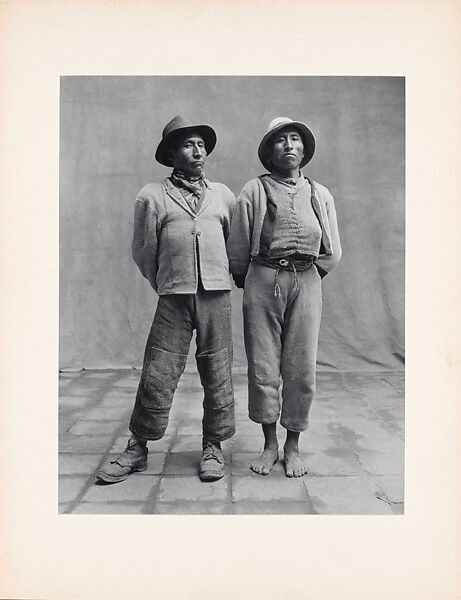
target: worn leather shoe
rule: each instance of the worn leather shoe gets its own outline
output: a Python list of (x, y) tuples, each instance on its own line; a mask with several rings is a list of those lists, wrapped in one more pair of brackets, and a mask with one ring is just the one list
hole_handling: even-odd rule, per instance
[(116, 459), (103, 466), (99, 471), (95, 473), (95, 477), (102, 481), (110, 483), (120, 482), (127, 479), (128, 475), (136, 471), (143, 471), (147, 469), (147, 460), (148, 450), (146, 444), (130, 438), (124, 452)]
[(200, 463), (199, 476), (202, 481), (212, 481), (217, 480), (223, 477), (225, 470), (225, 463), (223, 454), (220, 448), (209, 442), (204, 445), (204, 446)]

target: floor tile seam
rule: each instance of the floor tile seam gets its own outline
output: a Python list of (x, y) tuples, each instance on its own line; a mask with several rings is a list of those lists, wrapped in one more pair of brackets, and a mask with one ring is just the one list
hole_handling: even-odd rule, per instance
[(74, 389), (78, 389), (87, 393), (95, 392), (95, 395), (100, 396), (106, 393), (108, 389), (112, 389), (114, 381), (104, 379), (99, 381), (95, 381), (92, 379), (91, 381), (93, 390), (86, 390), (85, 388), (88, 383), (88, 380), (84, 381), (71, 380), (70, 382), (66, 384), (65, 389), (66, 395), (68, 395), (68, 391), (72, 388)]
[[(151, 514), (154, 509), (157, 502), (158, 494), (159, 489), (161, 480), (162, 480), (163, 476), (162, 474), (156, 476), (155, 474), (156, 480), (150, 491), (148, 495), (144, 500), (142, 504), (141, 510), (142, 514)], [(165, 462), (162, 471), (163, 473)], [(166, 462), (166, 456), (165, 459)]]
[[(77, 412), (95, 408), (92, 404), (85, 406), (73, 407), (69, 410), (67, 414), (62, 413), (63, 408), (61, 405), (58, 409), (58, 425), (60, 425), (59, 421), (61, 420), (68, 419), (78, 421)], [(73, 426), (74, 422), (69, 426)]]
[[(58, 398), (58, 416), (69, 416), (74, 417), (74, 415), (80, 411), (87, 411), (92, 410), (96, 408), (100, 408), (100, 404), (105, 400), (103, 398), (95, 399), (92, 397), (88, 398), (84, 403), (78, 406), (66, 406), (65, 403), (61, 403), (61, 395)], [(68, 415), (65, 415), (61, 412), (64, 410), (68, 411)], [(75, 398), (82, 398), (82, 396), (76, 395)]]
[(232, 470), (233, 460), (232, 453), (230, 450), (228, 457), (228, 466), (227, 464), (228, 469), (225, 476), (227, 477), (227, 488), (226, 505), (229, 505), (229, 507), (232, 507), (233, 498), (232, 475)]
[(358, 452), (355, 452), (354, 454), (354, 458), (364, 476), (368, 476), (370, 477), (372, 476), (362, 463), (360, 459), (360, 456)]
[[(380, 500), (387, 502), (387, 496), (385, 494), (378, 486), (377, 482), (373, 473), (370, 473), (361, 463), (357, 454), (357, 461), (360, 465), (363, 471), (363, 475), (360, 475), (359, 478), (369, 483), (371, 488), (373, 491), (374, 497)], [(385, 477), (385, 474), (380, 474), (380, 477)], [(386, 498), (385, 500), (379, 496), (382, 496)]]
[[(293, 517), (294, 516), (317, 515), (317, 514), (311, 502), (299, 500), (291, 502), (291, 504), (302, 505), (306, 505), (306, 512), (302, 513), (292, 512), (263, 512), (258, 513), (248, 512), (241, 513), (237, 512), (242, 504), (250, 506), (255, 509), (258, 508), (263, 509), (263, 506), (259, 507), (258, 505), (263, 505), (269, 503), (265, 501), (260, 502), (256, 501), (250, 501), (246, 500), (241, 503), (234, 503), (232, 506), (232, 513), (228, 513), (237, 516), (260, 516), (264, 517), (281, 516)], [(286, 503), (277, 501), (272, 501), (272, 503), (280, 505), (286, 510), (290, 509), (290, 503)]]
[[(112, 454), (106, 450), (102, 451), (87, 450), (87, 451), (83, 450), (75, 451), (69, 451), (65, 450), (67, 451), (59, 451), (58, 454), (63, 454), (84, 455), (92, 455), (94, 454), (101, 455)], [(114, 454), (118, 454), (116, 453), (111, 453)], [(84, 436), (80, 436), (78, 437), (82, 437)]]
[(237, 500), (231, 504), (235, 505), (242, 504), (258, 505), (276, 505), (291, 504), (295, 503), (300, 504), (309, 504), (309, 499), (311, 498), (306, 497), (306, 499), (298, 499), (290, 500), (282, 499), (284, 500), (276, 499), (267, 499), (261, 500), (247, 499)]
[[(100, 433), (102, 432), (96, 433), (91, 432), (89, 433), (75, 433), (68, 431), (64, 432), (67, 433), (72, 436), (77, 437), (82, 437), (90, 435), (112, 435), (109, 433), (110, 434), (104, 433)], [(99, 419), (91, 420), (83, 419), (85, 420), (80, 419), (76, 422), (102, 423), (100, 422), (108, 423), (108, 421), (107, 420)], [(114, 420), (110, 420), (110, 422), (117, 423), (122, 423), (126, 425), (126, 419), (116, 419)], [(76, 423), (70, 426), (73, 427)]]
[(306, 481), (311, 479), (334, 478), (339, 479), (344, 478), (342, 479), (348, 478), (352, 479), (354, 478), (359, 479), (367, 476), (367, 473), (354, 472), (356, 473), (335, 473), (337, 474), (332, 473), (328, 474), (329, 473), (308, 473)]
[(272, 477), (270, 473), (267, 475), (255, 475), (254, 477), (250, 474), (247, 475), (233, 474), (230, 476), (237, 478), (249, 478), (254, 481), (278, 482), (282, 481), (286, 483), (289, 482), (288, 485), (292, 485), (291, 481), (292, 482), (298, 482), (301, 484), (306, 477), (306, 475), (302, 477), (276, 477), (278, 478)]
[[(331, 513), (319, 512), (315, 509), (314, 501), (308, 492), (309, 498), (311, 499), (312, 503), (312, 508), (314, 512), (315, 510), (314, 514), (322, 515), (323, 514), (329, 514)], [(383, 501), (383, 499), (377, 496), (375, 490), (373, 494), (374, 495), (370, 495), (370, 499), (373, 498), (374, 500)], [(374, 513), (347, 513), (336, 512), (330, 514), (345, 514), (376, 514)], [(388, 503), (384, 501), (389, 511), (392, 512), (392, 508), (391, 507)], [(305, 481), (304, 484), (306, 488), (307, 492), (308, 491), (307, 487), (307, 481)], [(325, 501), (320, 498), (320, 499), (323, 503)]]
[[(71, 508), (70, 512), (72, 512), (75, 508), (82, 500), (82, 499), (89, 490), (91, 485), (95, 485), (94, 481), (95, 477), (95, 474), (104, 463), (110, 453), (110, 450), (114, 444), (117, 438), (120, 437), (120, 433), (124, 424), (122, 424), (116, 431), (116, 433), (112, 435), (112, 438), (109, 446), (103, 454), (101, 459), (97, 465), (93, 473), (89, 475), (86, 482), (81, 490), (71, 502)], [(84, 454), (89, 454), (87, 453), (81, 453)]]
[(227, 500), (219, 499), (206, 499), (196, 500), (184, 499), (172, 498), (174, 499), (161, 500), (157, 500), (155, 507), (159, 505), (172, 505), (177, 506), (185, 503), (190, 504), (204, 505), (211, 506), (219, 504), (230, 507), (232, 503), (228, 503)]
[[(166, 470), (169, 458), (172, 454), (171, 450), (173, 445), (173, 438), (172, 438), (169, 445), (167, 450), (165, 452), (165, 458), (163, 463), (162, 470), (161, 474), (159, 475), (157, 485), (153, 487), (155, 487), (155, 494), (153, 494), (152, 503), (150, 506), (151, 508), (151, 514), (155, 514), (155, 510), (156, 506), (159, 501), (159, 491), (161, 483), (164, 477), (170, 476), (166, 472)], [(144, 508), (146, 509), (148, 508), (147, 504), (149, 497), (144, 503)], [(153, 493), (154, 489), (150, 492)]]
[(117, 500), (113, 499), (107, 500), (99, 500), (83, 500), (77, 505), (80, 506), (86, 504), (99, 504), (104, 506), (107, 505), (124, 505), (137, 506), (142, 507), (145, 501), (139, 500)]

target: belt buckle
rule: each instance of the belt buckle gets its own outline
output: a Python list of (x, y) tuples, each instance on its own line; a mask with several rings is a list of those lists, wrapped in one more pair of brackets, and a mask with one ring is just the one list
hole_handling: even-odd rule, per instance
[(288, 260), (284, 259), (280, 259), (279, 262), (280, 265), (284, 267), (288, 266), (290, 264)]

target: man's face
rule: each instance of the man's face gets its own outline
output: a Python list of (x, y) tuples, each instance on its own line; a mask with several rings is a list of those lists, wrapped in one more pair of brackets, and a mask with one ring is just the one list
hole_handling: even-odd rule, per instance
[(204, 167), (207, 154), (204, 141), (202, 137), (198, 133), (192, 132), (178, 139), (174, 147), (171, 151), (172, 162), (175, 168), (183, 172), (188, 176), (201, 176)]
[(276, 133), (272, 139), (272, 153), (270, 157), (272, 165), (275, 169), (285, 171), (298, 168), (304, 156), (304, 147), (300, 133), (295, 127), (287, 126)]

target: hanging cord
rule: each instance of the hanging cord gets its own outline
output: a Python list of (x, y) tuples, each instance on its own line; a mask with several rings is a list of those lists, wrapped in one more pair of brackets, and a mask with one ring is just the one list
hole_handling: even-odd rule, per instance
[(273, 293), (274, 297), (281, 297), (281, 288), (278, 282), (278, 277), (281, 270), (293, 272), (293, 287), (297, 290), (299, 290), (299, 283), (298, 272), (303, 272), (309, 270), (313, 264), (314, 256), (308, 256), (304, 258), (292, 260), (294, 259), (271, 259), (261, 256), (252, 256), (250, 260), (276, 270)]
[(281, 293), (280, 286), (278, 283), (278, 277), (280, 269), (278, 267), (276, 270), (275, 276), (274, 295), (276, 297), (280, 297)]
[[(294, 278), (293, 285), (297, 291), (299, 289), (299, 285), (296, 267), (294, 263), (290, 263), (283, 259), (280, 262), (281, 265), (288, 268), (291, 266), (293, 270), (293, 274)], [(278, 280), (278, 276), (280, 271), (280, 267), (277, 267), (275, 275), (274, 292), (274, 297), (280, 297), (281, 293), (281, 289)]]
[(293, 266), (294, 280), (294, 286), (297, 291), (299, 289), (299, 285), (298, 280), (296, 267), (294, 263), (291, 263), (292, 268)]

